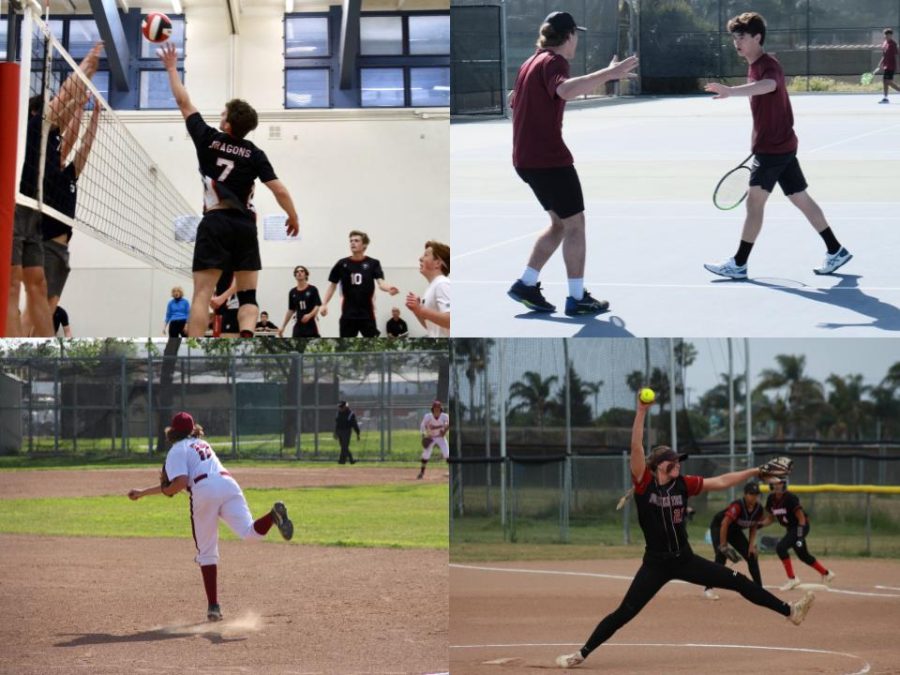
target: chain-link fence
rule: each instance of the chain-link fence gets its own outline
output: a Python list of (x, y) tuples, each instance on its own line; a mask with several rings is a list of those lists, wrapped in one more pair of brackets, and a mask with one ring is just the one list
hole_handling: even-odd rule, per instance
[(301, 354), (213, 357), (164, 356), (100, 358), (0, 359), (0, 426), (4, 431), (0, 452), (18, 452), (36, 456), (48, 454), (95, 454), (117, 456), (165, 450), (164, 429), (175, 411), (189, 410), (221, 456), (335, 459), (340, 452), (333, 435), (338, 401), (345, 400), (356, 413), (362, 437), (350, 447), (355, 456), (365, 460), (412, 460), (421, 453), (419, 424), (435, 398), (447, 399), (449, 376), (447, 351), (411, 351), (407, 352)]

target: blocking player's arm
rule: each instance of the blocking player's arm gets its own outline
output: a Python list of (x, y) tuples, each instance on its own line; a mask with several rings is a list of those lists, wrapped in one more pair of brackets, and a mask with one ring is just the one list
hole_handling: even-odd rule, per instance
[(164, 46), (157, 50), (157, 54), (164, 66), (168, 74), (169, 84), (177, 105), (183, 116), (186, 120), (191, 115), (198, 112), (197, 108), (192, 104), (188, 93), (180, 78), (177, 67), (177, 51), (175, 45), (171, 42), (167, 42)]
[(631, 56), (619, 62), (614, 55), (608, 67), (585, 75), (564, 80), (556, 89), (556, 94), (561, 98), (568, 101), (581, 96), (591, 94), (599, 87), (609, 81), (613, 81), (637, 76), (632, 71), (637, 67), (639, 62), (637, 56)]
[(299, 231), (299, 223), (297, 214), (291, 197), (286, 187), (278, 179), (274, 179), (263, 183), (272, 193), (280, 207), (287, 213), (287, 219), (285, 225), (288, 236), (296, 236)]
[(754, 467), (749, 469), (724, 474), (717, 476), (704, 479), (702, 492), (725, 490), (751, 479), (759, 477), (759, 468)]
[(716, 94), (713, 99), (727, 98), (733, 96), (740, 96), (749, 97), (767, 94), (776, 91), (777, 85), (775, 80), (769, 78), (742, 85), (731, 87), (717, 83), (708, 83), (705, 87), (705, 91)]
[[(70, 127), (76, 115), (80, 117), (83, 107), (87, 100), (89, 92), (85, 84), (76, 74), (72, 73), (66, 79), (61, 87), (59, 93), (50, 101), (46, 112), (48, 120), (51, 124), (58, 126), (61, 132)], [(99, 67), (99, 58), (103, 45), (103, 41), (98, 41), (80, 63), (78, 67), (87, 78), (91, 79)]]
[(646, 467), (646, 463), (644, 453), (643, 438), (646, 415), (651, 404), (645, 404), (638, 399), (638, 404), (632, 428), (631, 441), (630, 468), (632, 476), (635, 480), (640, 480), (644, 474)]
[(76, 178), (80, 176), (86, 164), (91, 151), (94, 140), (96, 136), (99, 122), (100, 110), (100, 105), (96, 102), (92, 111), (88, 129), (80, 145), (76, 151), (74, 162), (74, 169)]
[(325, 296), (323, 299), (319, 313), (323, 317), (327, 316), (327, 307), (336, 290), (337, 286), (337, 282), (330, 282), (328, 288), (326, 289)]

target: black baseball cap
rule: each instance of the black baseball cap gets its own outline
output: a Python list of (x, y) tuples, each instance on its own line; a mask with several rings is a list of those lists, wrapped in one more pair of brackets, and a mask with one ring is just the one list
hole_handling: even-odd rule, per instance
[(563, 34), (568, 33), (574, 30), (586, 31), (587, 28), (577, 25), (572, 15), (567, 12), (557, 11), (551, 13), (545, 18), (544, 22), (550, 24), (557, 33)]
[(688, 458), (689, 454), (679, 454), (667, 446), (661, 446), (652, 450), (647, 460), (647, 465), (654, 471), (663, 461), (683, 461)]
[(345, 407), (347, 406), (347, 402), (343, 400), (341, 401), (339, 401), (338, 407)]
[(746, 483), (743, 490), (744, 494), (751, 494), (760, 495), (760, 490), (759, 483), (756, 481), (751, 481)]

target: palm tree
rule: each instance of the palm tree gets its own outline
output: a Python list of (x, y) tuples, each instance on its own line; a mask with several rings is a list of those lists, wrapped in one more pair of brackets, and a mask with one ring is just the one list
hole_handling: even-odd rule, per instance
[(594, 407), (594, 416), (595, 418), (599, 416), (599, 394), (604, 384), (604, 380), (598, 380), (594, 382), (585, 382), (584, 386), (587, 393), (593, 396)]
[(521, 380), (513, 383), (509, 390), (509, 399), (510, 403), (519, 398), (521, 402), (510, 407), (509, 414), (521, 412), (530, 416), (536, 416), (540, 428), (543, 429), (544, 419), (555, 403), (551, 400), (551, 387), (560, 379), (555, 375), (543, 379), (539, 373), (532, 371), (527, 371), (523, 375)]
[(838, 430), (838, 434), (844, 439), (860, 440), (863, 436), (862, 432), (867, 411), (867, 404), (863, 400), (863, 396), (872, 389), (869, 385), (863, 385), (863, 376), (859, 374), (849, 375), (844, 378), (832, 373), (825, 381), (833, 388), (828, 397), (828, 402), (835, 414), (835, 425)]
[(876, 439), (880, 441), (884, 434), (885, 426), (896, 423), (896, 421), (900, 415), (900, 402), (895, 398), (894, 389), (890, 387), (880, 386), (870, 388), (870, 392), (871, 401), (869, 409), (875, 421), (875, 431)]
[(892, 390), (900, 387), (900, 362), (895, 362), (890, 368), (881, 385), (890, 387)]
[[(765, 369), (760, 374), (761, 380), (755, 391), (762, 393), (776, 389), (776, 400), (784, 400), (790, 419), (788, 434), (795, 437), (801, 429), (810, 430), (815, 428), (814, 421), (825, 404), (824, 394), (822, 384), (805, 375), (805, 356), (789, 355), (776, 355), (777, 369)], [(781, 396), (784, 391), (787, 396)]]
[[(679, 367), (681, 378), (681, 386), (686, 396), (688, 391), (686, 383), (686, 369), (695, 362), (698, 353), (696, 348), (692, 343), (680, 340), (674, 347), (675, 360)], [(690, 403), (686, 401), (686, 406)]]
[(461, 338), (453, 341), (455, 365), (462, 366), (469, 386), (469, 421), (474, 423), (477, 407), (475, 403), (475, 392), (477, 379), (479, 375), (483, 374), (487, 366), (487, 357), (489, 349), (494, 343), (493, 339), (470, 338)]

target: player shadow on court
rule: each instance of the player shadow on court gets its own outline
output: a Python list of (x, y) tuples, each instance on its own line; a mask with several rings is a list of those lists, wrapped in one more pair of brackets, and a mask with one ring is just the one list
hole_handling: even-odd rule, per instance
[(618, 316), (610, 315), (605, 320), (606, 314), (599, 318), (595, 316), (575, 317), (564, 316), (535, 312), (524, 312), (514, 317), (518, 319), (534, 320), (571, 325), (582, 326), (572, 337), (635, 337), (632, 333), (625, 328), (625, 322)]
[(247, 640), (246, 636), (225, 637), (220, 630), (203, 628), (209, 625), (207, 621), (199, 624), (189, 624), (167, 628), (162, 628), (122, 635), (115, 635), (106, 633), (60, 634), (60, 637), (69, 636), (78, 636), (68, 641), (56, 643), (55, 647), (74, 647), (101, 644), (113, 644), (135, 642), (149, 642), (196, 637), (206, 638), (212, 644), (221, 644)]
[(848, 327), (870, 327), (886, 331), (900, 331), (900, 309), (873, 296), (865, 293), (859, 288), (860, 275), (844, 274), (834, 274), (830, 276), (839, 278), (839, 283), (828, 289), (811, 288), (797, 281), (798, 287), (793, 287), (780, 284), (771, 284), (759, 279), (748, 279), (747, 283), (784, 292), (808, 299), (846, 309), (871, 317), (874, 321), (855, 323), (818, 323), (817, 327), (828, 329), (836, 329)]

